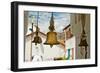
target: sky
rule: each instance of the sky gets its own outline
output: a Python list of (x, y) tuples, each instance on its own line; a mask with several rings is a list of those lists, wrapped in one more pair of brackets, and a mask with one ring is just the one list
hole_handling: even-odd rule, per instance
[[(47, 33), (49, 30), (48, 28), (50, 24), (51, 14), (51, 12), (39, 12), (39, 16), (37, 17), (38, 13), (37, 11), (28, 11), (28, 19), (29, 27), (33, 25), (31, 25), (33, 21), (34, 25), (37, 25), (37, 19), (38, 17), (38, 25), (40, 29), (41, 32)], [(70, 23), (70, 14), (69, 13), (61, 12), (53, 12), (54, 21), (55, 31), (58, 32), (63, 32), (63, 28), (69, 25)]]

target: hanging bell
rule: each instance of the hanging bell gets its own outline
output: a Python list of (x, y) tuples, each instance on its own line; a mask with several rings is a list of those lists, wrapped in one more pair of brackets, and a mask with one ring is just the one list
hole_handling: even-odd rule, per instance
[(59, 42), (57, 40), (57, 33), (55, 32), (48, 32), (47, 34), (47, 38), (45, 43), (43, 44), (50, 45), (51, 48), (54, 44), (55, 45), (59, 44)]
[(53, 31), (55, 30), (54, 26), (53, 13), (52, 14), (50, 22), (49, 30), (51, 30), (47, 33), (47, 37), (46, 40), (44, 44), (49, 45), (50, 45), (51, 48), (53, 45), (58, 45), (59, 43), (57, 40), (57, 33)]
[(35, 43), (35, 45), (42, 43), (42, 41), (40, 37), (39, 36), (35, 36), (33, 41), (31, 42), (34, 43)]

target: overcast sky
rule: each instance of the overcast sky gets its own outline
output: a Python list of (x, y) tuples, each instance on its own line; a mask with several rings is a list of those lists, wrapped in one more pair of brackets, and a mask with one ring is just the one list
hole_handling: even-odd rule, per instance
[[(70, 14), (68, 13), (57, 12), (53, 12), (54, 21), (55, 31), (58, 32), (62, 32), (64, 27), (65, 27), (70, 24)], [(41, 31), (45, 33), (46, 33), (50, 30), (48, 28), (50, 24), (49, 21), (50, 23), (51, 13), (52, 12), (39, 12), (38, 23), (38, 27), (39, 25), (40, 31)], [(33, 22), (35, 26), (36, 24), (37, 26), (37, 12), (35, 11), (29, 11), (28, 14), (29, 25), (30, 27), (32, 22)]]

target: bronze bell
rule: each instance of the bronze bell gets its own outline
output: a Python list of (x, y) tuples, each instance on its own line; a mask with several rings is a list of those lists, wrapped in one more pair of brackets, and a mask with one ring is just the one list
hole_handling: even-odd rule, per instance
[(31, 42), (34, 43), (35, 43), (35, 45), (42, 43), (42, 41), (40, 37), (39, 36), (35, 36), (33, 41)]
[(43, 44), (50, 45), (52, 47), (54, 45), (60, 44), (59, 43), (57, 40), (57, 33), (55, 32), (48, 32), (47, 34), (47, 38), (45, 43)]
[(55, 30), (54, 27), (54, 26), (53, 13), (52, 14), (50, 22), (49, 30), (50, 30), (47, 34), (46, 42), (43, 44), (50, 45), (51, 48), (53, 45), (58, 45), (59, 43), (57, 40), (57, 33), (53, 31)]

